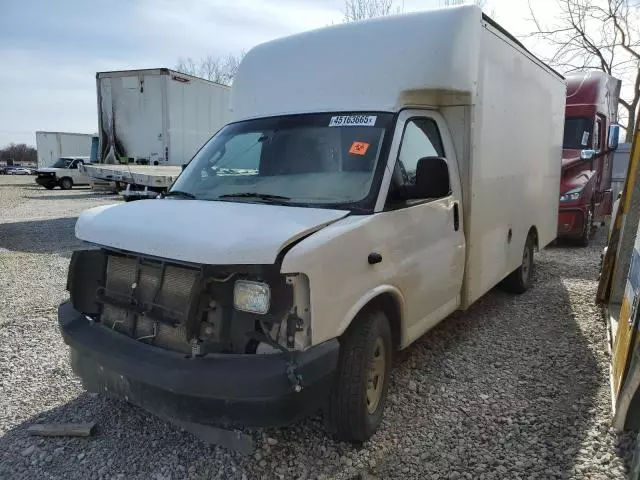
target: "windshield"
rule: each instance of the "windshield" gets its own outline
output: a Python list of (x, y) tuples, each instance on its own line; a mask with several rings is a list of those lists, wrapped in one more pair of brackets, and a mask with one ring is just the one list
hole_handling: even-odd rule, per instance
[(73, 161), (73, 159), (65, 158), (60, 158), (51, 166), (54, 168), (68, 168)]
[(568, 117), (565, 119), (563, 149), (586, 149), (591, 148), (592, 141), (593, 121), (592, 119), (581, 117)]
[(296, 205), (331, 206), (348, 206), (365, 199), (371, 192), (386, 129), (392, 124), (393, 114), (345, 114), (317, 114), (276, 117), (240, 122), (226, 126), (199, 151), (172, 187), (172, 191), (185, 193), (196, 199), (215, 200), (273, 202)]

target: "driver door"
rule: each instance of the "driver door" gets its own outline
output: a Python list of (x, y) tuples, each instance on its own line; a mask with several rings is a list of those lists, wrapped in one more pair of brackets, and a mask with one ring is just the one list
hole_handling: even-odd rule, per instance
[[(384, 209), (389, 218), (388, 228), (393, 232), (391, 243), (392, 262), (399, 266), (395, 283), (400, 288), (406, 301), (405, 326), (405, 345), (413, 341), (459, 307), (465, 260), (465, 243), (461, 205), (462, 201), (456, 158), (445, 120), (435, 112), (419, 111), (404, 111), (400, 116), (397, 129), (402, 133), (394, 163), (388, 191)], [(422, 158), (424, 162), (447, 162), (449, 188), (435, 196), (418, 190), (416, 183), (418, 163)]]

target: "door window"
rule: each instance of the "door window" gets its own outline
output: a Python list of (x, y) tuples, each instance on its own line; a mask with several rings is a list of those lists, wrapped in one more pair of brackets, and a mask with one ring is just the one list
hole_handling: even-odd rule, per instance
[[(418, 193), (421, 189), (416, 186), (416, 172), (419, 160), (426, 157), (444, 157), (444, 151), (440, 134), (436, 122), (429, 118), (413, 118), (406, 123), (397, 160), (393, 174), (387, 199), (387, 207), (393, 209), (402, 208), (416, 202), (420, 202), (428, 197)], [(428, 171), (436, 177), (440, 178), (448, 185), (449, 179), (445, 168), (444, 172), (437, 165), (433, 165), (434, 169), (428, 168), (422, 170), (423, 174)], [(429, 200), (443, 197), (428, 195)], [(433, 162), (439, 162), (442, 166), (442, 161), (434, 158)]]
[(596, 122), (596, 127), (594, 132), (593, 143), (593, 149), (597, 151), (601, 151), (601, 140), (603, 137), (603, 124), (602, 119), (598, 118)]
[(442, 143), (438, 128), (434, 120), (426, 118), (416, 118), (407, 122), (404, 133), (398, 157), (397, 168), (400, 172), (402, 185), (415, 185), (415, 177), (417, 164), (420, 159), (426, 157), (444, 157), (444, 151), (442, 147)]

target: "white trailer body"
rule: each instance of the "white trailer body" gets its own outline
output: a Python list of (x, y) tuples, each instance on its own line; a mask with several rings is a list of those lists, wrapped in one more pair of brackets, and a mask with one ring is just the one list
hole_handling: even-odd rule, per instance
[(202, 144), (229, 120), (229, 97), (230, 87), (199, 78), (160, 68), (160, 69), (102, 72), (96, 74), (100, 139), (100, 162), (109, 164), (128, 163), (152, 165), (180, 165), (189, 161)]
[(92, 142), (94, 135), (90, 134), (62, 132), (58, 132), (36, 131), (37, 158), (38, 168), (48, 168), (60, 158), (65, 156), (74, 157), (90, 157)]
[[(415, 108), (433, 110), (444, 117), (455, 148), (462, 189), (466, 260), (461, 306), (466, 308), (521, 264), (523, 247), (531, 226), (536, 225), (538, 247), (543, 248), (556, 237), (566, 86), (562, 77), (532, 55), (513, 37), (474, 7), (460, 7), (393, 17), (314, 31), (260, 45), (247, 54), (236, 77), (232, 94), (234, 121), (263, 117), (319, 112), (400, 112), (404, 109)], [(380, 195), (377, 208), (384, 208), (385, 195)], [(292, 58), (296, 58), (296, 70), (290, 69)]]

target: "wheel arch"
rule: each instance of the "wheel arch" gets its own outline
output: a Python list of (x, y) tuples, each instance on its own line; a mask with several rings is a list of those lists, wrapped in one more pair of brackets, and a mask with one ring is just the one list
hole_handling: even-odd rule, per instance
[(389, 285), (382, 285), (364, 294), (360, 299), (349, 311), (341, 323), (338, 336), (342, 336), (353, 323), (362, 313), (375, 309), (379, 309), (383, 311), (389, 322), (392, 338), (393, 345), (395, 349), (399, 349), (403, 343), (405, 301), (403, 295), (396, 287)]

